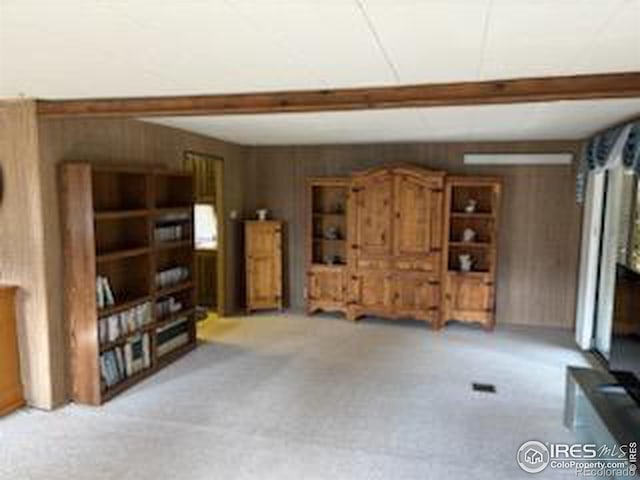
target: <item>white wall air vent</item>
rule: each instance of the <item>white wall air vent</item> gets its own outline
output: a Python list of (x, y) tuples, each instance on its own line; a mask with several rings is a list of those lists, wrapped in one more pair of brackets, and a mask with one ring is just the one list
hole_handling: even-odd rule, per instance
[(510, 166), (543, 165), (571, 165), (573, 158), (573, 153), (535, 154), (514, 154), (492, 153), (471, 153), (464, 155), (464, 164), (471, 165), (499, 165)]

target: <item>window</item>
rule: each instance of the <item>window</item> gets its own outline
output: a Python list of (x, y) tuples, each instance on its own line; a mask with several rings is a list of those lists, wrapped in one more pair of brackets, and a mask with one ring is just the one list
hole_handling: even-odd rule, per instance
[(196, 204), (194, 208), (195, 242), (195, 248), (199, 250), (211, 250), (217, 248), (217, 217), (213, 205), (207, 204)]

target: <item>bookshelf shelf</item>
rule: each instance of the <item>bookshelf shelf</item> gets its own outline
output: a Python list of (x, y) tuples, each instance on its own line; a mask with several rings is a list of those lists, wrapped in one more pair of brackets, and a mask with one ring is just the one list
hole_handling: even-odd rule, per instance
[(456, 212), (452, 212), (451, 215), (452, 218), (467, 219), (480, 219), (491, 220), (495, 218), (495, 215), (491, 213), (475, 212), (477, 213)]
[[(193, 235), (193, 210), (194, 188), (191, 174), (166, 170), (141, 170), (125, 167), (93, 167), (88, 163), (73, 162), (62, 165), (62, 192), (65, 226), (64, 246), (68, 260), (65, 265), (65, 300), (71, 328), (73, 400), (78, 403), (100, 405), (146, 378), (195, 347), (195, 305)], [(158, 358), (157, 331), (181, 316), (187, 316), (187, 325), (181, 323), (181, 340), (188, 342)], [(165, 288), (155, 288), (156, 274), (177, 266), (189, 279)], [(127, 332), (109, 343), (98, 332), (105, 327), (105, 319), (108, 326), (110, 321), (121, 322)], [(175, 239), (162, 242), (156, 241), (157, 228), (180, 223), (180, 234)], [(159, 319), (157, 312), (158, 304), (169, 299), (183, 306), (179, 313)], [(114, 297), (115, 305), (99, 309), (97, 299), (107, 295), (104, 287), (97, 288), (97, 275), (108, 280), (108, 290)], [(143, 337), (142, 348), (129, 345), (140, 333)], [(141, 318), (147, 318), (148, 323), (129, 329), (126, 322), (142, 322)], [(148, 302), (152, 319), (148, 321), (148, 311), (139, 307)], [(118, 377), (123, 379), (109, 387)], [(127, 377), (126, 371), (136, 372)]]
[[(169, 206), (171, 207), (156, 208), (154, 211), (155, 216), (160, 216), (164, 215), (177, 214), (187, 213), (191, 214), (193, 206)], [(182, 221), (189, 221), (186, 219)]]
[(450, 241), (449, 243), (450, 247), (465, 248), (490, 248), (491, 244), (487, 242), (466, 242), (454, 241)]
[(143, 248), (138, 248), (116, 251), (97, 255), (96, 260), (98, 262), (107, 262), (120, 260), (138, 256), (143, 255), (148, 255), (152, 250), (148, 247), (141, 247)]
[(346, 241), (346, 239), (342, 238), (331, 239), (327, 238), (319, 237), (314, 237), (314, 239), (313, 240), (317, 242), (339, 242), (341, 243)]
[(188, 317), (193, 316), (196, 312), (196, 308), (188, 308), (180, 311), (176, 312), (157, 318), (155, 325), (156, 328), (161, 328), (165, 326), (175, 320), (181, 317)]
[(137, 328), (124, 335), (113, 341), (102, 343), (100, 345), (100, 353), (110, 350), (118, 346), (124, 345), (128, 339), (138, 334), (147, 332), (152, 331), (156, 328), (155, 322)]
[(100, 211), (96, 211), (93, 218), (97, 221), (129, 218), (144, 217), (150, 215), (150, 210), (146, 209), (136, 209), (132, 210), (120, 210)]
[(193, 242), (190, 240), (178, 240), (180, 241), (162, 242), (156, 242), (156, 248), (159, 250), (167, 250), (179, 248), (184, 248), (189, 247), (193, 248)]
[(158, 297), (164, 296), (168, 296), (186, 290), (195, 288), (194, 282), (190, 281), (188, 282), (180, 283), (180, 284), (160, 289), (157, 290), (156, 295)]
[(157, 358), (157, 362), (160, 369), (172, 363), (178, 359), (191, 351), (196, 347), (196, 343), (188, 343), (169, 352)]
[(152, 295), (146, 295), (146, 296), (130, 299), (116, 304), (112, 306), (100, 309), (97, 310), (99, 317), (103, 317), (112, 315), (117, 314), (130, 309), (141, 304), (152, 300)]
[(448, 270), (448, 274), (459, 277), (479, 277), (483, 278), (490, 272), (487, 270), (474, 270), (467, 272), (463, 272), (459, 270)]

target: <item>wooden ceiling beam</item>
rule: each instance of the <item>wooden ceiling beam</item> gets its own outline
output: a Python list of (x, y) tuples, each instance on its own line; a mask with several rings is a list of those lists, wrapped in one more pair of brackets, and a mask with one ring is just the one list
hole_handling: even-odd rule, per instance
[(156, 97), (37, 100), (37, 113), (43, 117), (140, 117), (217, 115), (336, 111), (399, 108), (503, 104), (640, 97), (640, 72), (619, 73), (467, 82), (362, 88), (311, 90), (234, 94)]

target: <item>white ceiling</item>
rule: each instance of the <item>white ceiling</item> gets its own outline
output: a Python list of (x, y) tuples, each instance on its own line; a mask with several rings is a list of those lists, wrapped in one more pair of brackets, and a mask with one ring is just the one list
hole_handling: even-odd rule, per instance
[[(405, 84), (607, 72), (640, 71), (640, 0), (93, 0), (0, 0), (0, 97), (23, 94), (43, 98), (170, 95)], [(307, 143), (405, 140), (576, 137), (640, 111), (636, 101), (530, 105), (266, 116), (166, 119), (166, 123), (245, 143)]]
[(423, 109), (406, 109), (290, 114), (242, 115), (215, 117), (180, 117), (148, 119), (150, 121), (246, 145), (262, 145), (400, 142), (425, 141), (492, 141), (562, 139), (582, 139), (611, 124), (640, 114), (640, 99), (613, 100), (457, 107), (443, 107)]

